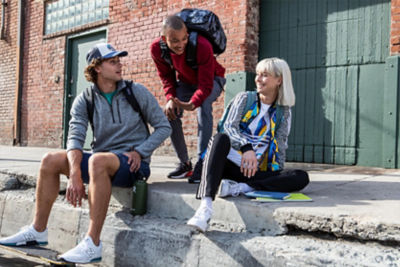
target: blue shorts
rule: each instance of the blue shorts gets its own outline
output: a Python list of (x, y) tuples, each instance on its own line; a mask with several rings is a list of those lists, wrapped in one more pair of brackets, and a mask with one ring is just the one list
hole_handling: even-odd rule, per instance
[[(150, 175), (150, 170), (148, 162), (141, 161), (140, 167), (138, 171), (133, 173), (129, 171), (130, 167), (128, 163), (128, 157), (122, 154), (113, 153), (119, 158), (120, 163), (120, 167), (112, 178), (112, 185), (120, 187), (132, 187), (136, 179), (147, 179)], [(81, 164), (82, 180), (83, 178), (84, 183), (89, 183), (88, 163), (89, 159), (92, 154), (93, 153), (83, 152), (83, 156)]]

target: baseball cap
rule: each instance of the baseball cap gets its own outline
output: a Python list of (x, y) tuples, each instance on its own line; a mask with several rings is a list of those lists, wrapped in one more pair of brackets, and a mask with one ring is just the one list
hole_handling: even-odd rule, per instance
[(86, 56), (87, 65), (91, 63), (93, 59), (106, 59), (111, 58), (116, 56), (123, 57), (128, 55), (128, 51), (117, 51), (112, 45), (105, 43), (98, 43), (91, 49), (89, 51)]

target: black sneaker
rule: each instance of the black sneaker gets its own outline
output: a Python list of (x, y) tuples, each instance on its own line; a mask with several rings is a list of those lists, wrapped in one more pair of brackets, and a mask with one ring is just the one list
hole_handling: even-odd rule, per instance
[(177, 179), (189, 177), (192, 175), (192, 165), (190, 161), (189, 164), (180, 162), (177, 167), (174, 171), (173, 171), (169, 173), (167, 177), (173, 179)]
[(203, 160), (201, 159), (199, 159), (196, 164), (193, 171), (192, 176), (188, 178), (188, 183), (200, 183), (201, 179)]

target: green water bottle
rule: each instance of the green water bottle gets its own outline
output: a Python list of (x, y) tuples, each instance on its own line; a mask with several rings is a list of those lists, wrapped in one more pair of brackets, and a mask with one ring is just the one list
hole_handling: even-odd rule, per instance
[(140, 179), (136, 180), (133, 187), (132, 198), (132, 203), (131, 214), (134, 215), (143, 215), (146, 213), (147, 209), (147, 185), (146, 180), (145, 180)]

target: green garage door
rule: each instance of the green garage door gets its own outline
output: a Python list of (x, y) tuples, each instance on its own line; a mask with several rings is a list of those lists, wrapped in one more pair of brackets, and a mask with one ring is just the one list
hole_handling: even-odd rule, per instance
[[(97, 43), (106, 42), (106, 30), (98, 30), (94, 32), (81, 34), (74, 36), (68, 37), (67, 54), (66, 81), (66, 100), (64, 116), (64, 144), (66, 144), (68, 133), (68, 123), (70, 119), (70, 110), (74, 99), (78, 95), (87, 87), (91, 85), (86, 79), (84, 75), (84, 70), (87, 66), (86, 57), (87, 52)], [(84, 148), (90, 150), (91, 149), (90, 145), (93, 139), (93, 134), (89, 125), (86, 137)]]
[(292, 131), (289, 140), (288, 161), (292, 161), (343, 164), (356, 164), (374, 166), (385, 166), (384, 159), (382, 128), (384, 121), (384, 105), (385, 65), (389, 55), (390, 32), (390, 1), (370, 0), (261, 0), (260, 19), (260, 46), (259, 59), (276, 56), (285, 59), (291, 65), (296, 96), (296, 105), (293, 110)]

